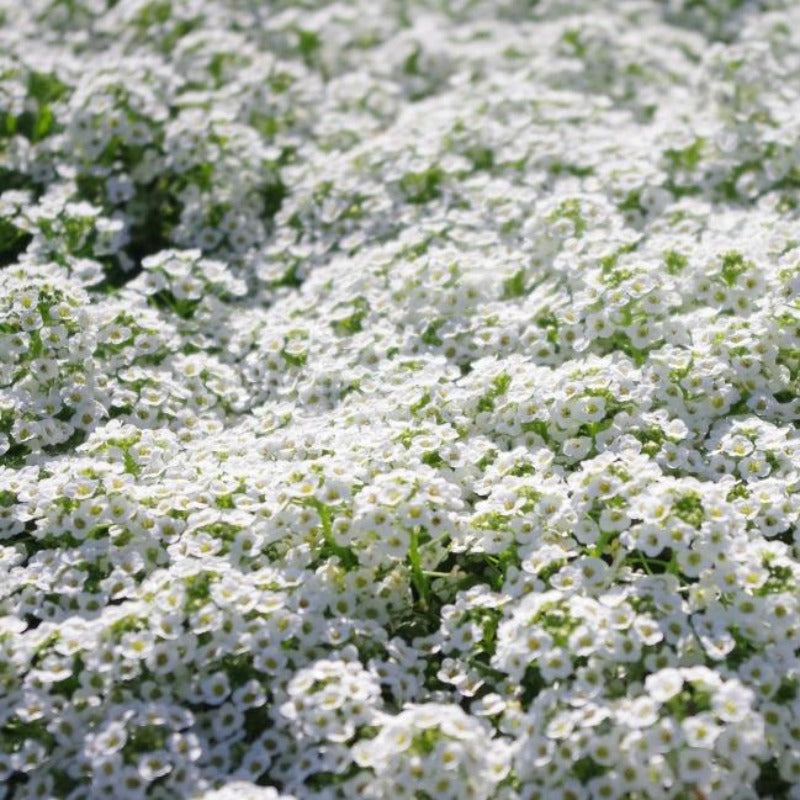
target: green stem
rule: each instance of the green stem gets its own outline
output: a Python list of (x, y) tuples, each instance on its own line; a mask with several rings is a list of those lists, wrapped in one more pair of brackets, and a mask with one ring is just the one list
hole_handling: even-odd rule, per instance
[(315, 508), (320, 518), (323, 537), (326, 549), (338, 557), (343, 566), (347, 568), (357, 566), (358, 562), (357, 558), (351, 550), (338, 544), (335, 539), (332, 532), (332, 525), (330, 509), (326, 506), (317, 500), (311, 500), (310, 505)]
[(654, 575), (648, 563), (648, 559), (640, 551), (639, 556), (639, 560), (643, 567), (645, 571), (649, 576)]
[(418, 528), (413, 528), (410, 534), (409, 547), (409, 554), (408, 554), (411, 570), (411, 576), (412, 584), (418, 593), (423, 610), (428, 610), (429, 590), (428, 580), (422, 567), (422, 562), (419, 550), (419, 532)]
[(619, 551), (616, 554), (612, 563), (609, 568), (609, 572), (603, 584), (603, 588), (607, 588), (612, 584), (621, 565), (624, 561), (628, 554), (628, 553), (624, 548), (620, 547)]
[(614, 535), (614, 531), (603, 531), (593, 549), (592, 554), (596, 558), (602, 557), (607, 544), (609, 543)]

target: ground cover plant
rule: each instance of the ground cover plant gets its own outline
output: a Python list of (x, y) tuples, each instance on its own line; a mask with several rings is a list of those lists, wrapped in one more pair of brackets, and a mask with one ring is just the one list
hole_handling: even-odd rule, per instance
[(793, 0), (347, 0), (332, 3), (237, 0), (0, 0), (0, 798), (275, 800), (555, 800), (800, 798), (800, 537), (800, 208), (800, 6)]

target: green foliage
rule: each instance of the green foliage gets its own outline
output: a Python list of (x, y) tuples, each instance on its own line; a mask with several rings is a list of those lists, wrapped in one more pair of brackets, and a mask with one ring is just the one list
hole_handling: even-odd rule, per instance
[(433, 201), (441, 196), (442, 185), (446, 177), (445, 172), (437, 165), (426, 170), (408, 173), (400, 179), (400, 188), (406, 197), (407, 202), (414, 204), (423, 204)]

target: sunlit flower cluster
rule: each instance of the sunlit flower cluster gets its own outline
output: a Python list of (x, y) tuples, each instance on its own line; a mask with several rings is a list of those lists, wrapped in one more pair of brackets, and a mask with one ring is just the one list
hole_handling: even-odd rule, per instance
[(791, 0), (54, 0), (0, 0), (0, 800), (354, 800), (800, 800), (800, 5)]

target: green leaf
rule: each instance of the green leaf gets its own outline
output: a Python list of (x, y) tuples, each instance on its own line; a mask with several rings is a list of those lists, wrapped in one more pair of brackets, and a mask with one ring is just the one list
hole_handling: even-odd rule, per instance
[(525, 274), (524, 270), (519, 270), (510, 278), (503, 282), (504, 291), (502, 296), (504, 300), (512, 299), (520, 297), (524, 295), (526, 290), (525, 283)]
[(413, 204), (424, 204), (441, 196), (441, 185), (445, 177), (444, 171), (438, 165), (423, 171), (405, 174), (400, 181), (400, 187), (409, 202)]

